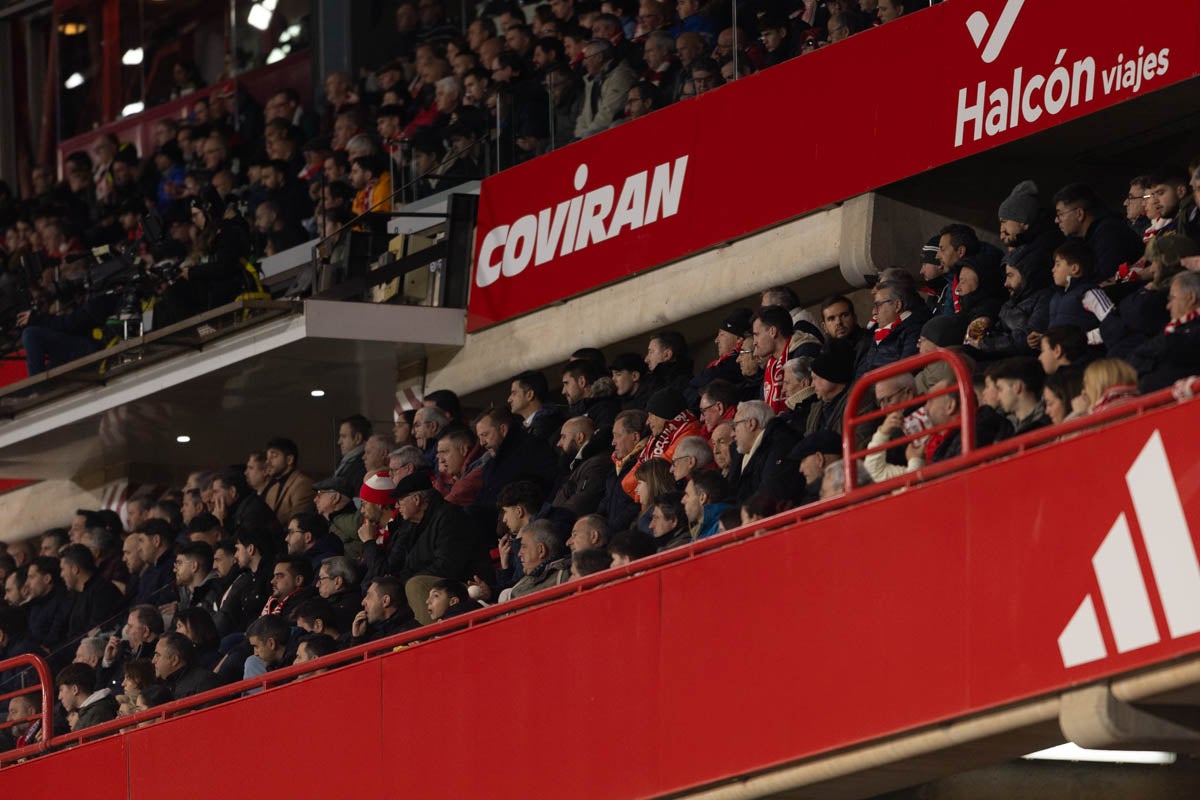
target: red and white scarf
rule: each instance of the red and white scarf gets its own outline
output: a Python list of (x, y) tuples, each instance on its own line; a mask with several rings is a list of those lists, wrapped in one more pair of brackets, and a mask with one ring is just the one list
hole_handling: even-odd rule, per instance
[(654, 437), (647, 443), (639, 457), (639, 463), (643, 463), (651, 458), (662, 457), (680, 435), (688, 424), (696, 420), (692, 412), (686, 409), (672, 419), (667, 421), (661, 433)]
[(762, 398), (771, 408), (777, 414), (787, 410), (786, 401), (783, 390), (784, 370), (784, 364), (787, 356), (786, 352), (780, 356), (772, 356), (766, 361), (762, 386)]
[(1186, 313), (1177, 319), (1173, 320), (1166, 325), (1164, 329), (1164, 334), (1170, 335), (1176, 332), (1179, 327), (1194, 321), (1200, 318), (1200, 308), (1198, 308)]
[(897, 326), (909, 316), (912, 312), (904, 312), (891, 323), (885, 326), (877, 326), (874, 331), (874, 340), (877, 345), (886, 340), (891, 333), (895, 330)]

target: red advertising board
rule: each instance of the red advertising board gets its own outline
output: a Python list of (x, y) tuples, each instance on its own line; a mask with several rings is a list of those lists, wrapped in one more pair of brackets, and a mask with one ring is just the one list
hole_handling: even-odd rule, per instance
[(1152, 14), (1132, 14), (1120, 0), (1100, 0), (1086, 6), (1049, 0), (959, 0), (943, 3), (485, 179), (480, 200), (468, 329), (476, 330), (932, 168), (1072, 120), (1200, 74), (1200, 6), (1187, 0), (1163, 0)]

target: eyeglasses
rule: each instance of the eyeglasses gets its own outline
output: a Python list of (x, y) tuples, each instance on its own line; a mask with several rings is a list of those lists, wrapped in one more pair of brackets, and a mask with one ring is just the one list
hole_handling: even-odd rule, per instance
[(319, 576), (315, 579), (315, 583), (321, 583), (326, 581), (333, 582), (334, 578), (327, 576)]
[(739, 425), (743, 423), (749, 422), (752, 420), (748, 419), (736, 419), (732, 421), (732, 426), (736, 428)]
[(892, 303), (901, 302), (897, 299), (890, 299), (886, 300), (878, 301), (872, 303), (872, 309), (877, 310), (882, 307), (888, 304)]
[(706, 413), (710, 410), (716, 407), (717, 403), (713, 403), (706, 406), (703, 405), (699, 406), (699, 412), (702, 414)]
[(1146, 200), (1151, 198), (1153, 196), (1150, 194), (1140, 195), (1133, 195), (1131, 194), (1126, 196), (1126, 201)]

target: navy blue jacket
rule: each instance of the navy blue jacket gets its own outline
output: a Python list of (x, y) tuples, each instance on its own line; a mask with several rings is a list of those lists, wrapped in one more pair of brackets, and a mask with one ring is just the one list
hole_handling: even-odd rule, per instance
[(1142, 257), (1144, 249), (1141, 239), (1125, 222), (1114, 215), (1105, 215), (1094, 220), (1085, 235), (1084, 241), (1092, 251), (1095, 261), (1092, 276), (1096, 281), (1103, 281), (1113, 276), (1121, 264), (1126, 263), (1132, 264)]
[(1072, 280), (1067, 288), (1055, 287), (1050, 299), (1048, 325), (1050, 327), (1072, 325), (1086, 331), (1096, 328), (1099, 324), (1094, 314), (1085, 309), (1082, 304), (1082, 297), (1088, 291), (1097, 287), (1097, 283), (1092, 279), (1084, 278), (1077, 280)]

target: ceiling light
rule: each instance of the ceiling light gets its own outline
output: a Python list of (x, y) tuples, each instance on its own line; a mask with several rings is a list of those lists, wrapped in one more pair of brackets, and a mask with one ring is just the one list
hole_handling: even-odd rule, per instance
[(248, 14), (247, 20), (249, 25), (259, 30), (264, 31), (270, 26), (273, 12), (276, 6), (277, 0), (261, 0), (252, 6)]
[(286, 44), (284, 48), (274, 48), (267, 57), (266, 62), (268, 65), (277, 63), (285, 59), (287, 55)]
[(176, 437), (176, 442), (182, 444), (186, 444), (191, 441), (191, 437), (187, 435), (180, 435)]
[(64, 83), (64, 87), (69, 90), (82, 86), (85, 80), (82, 74), (77, 72), (69, 76)]
[(122, 64), (128, 66), (136, 66), (143, 63), (144, 53), (143, 48), (139, 47), (126, 50), (122, 57)]
[(59, 31), (66, 36), (75, 36), (80, 35), (86, 32), (88, 28), (86, 23), (78, 21), (64, 21), (59, 26)]
[(1082, 748), (1071, 742), (1024, 756), (1027, 760), (1042, 760), (1088, 762), (1154, 764), (1174, 764), (1177, 758), (1175, 753), (1147, 751), (1096, 750)]
[(318, 398), (325, 396), (325, 391), (321, 389), (315, 389), (310, 392), (311, 397)]
[(145, 106), (144, 101), (136, 101), (125, 106), (122, 110), (122, 117), (128, 117), (140, 113), (144, 110)]

